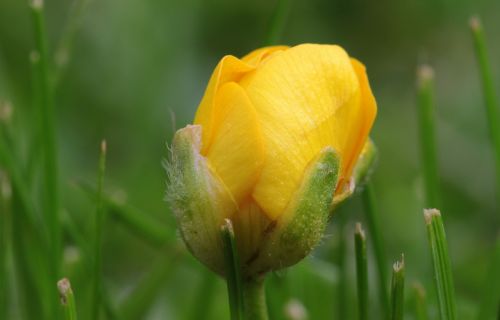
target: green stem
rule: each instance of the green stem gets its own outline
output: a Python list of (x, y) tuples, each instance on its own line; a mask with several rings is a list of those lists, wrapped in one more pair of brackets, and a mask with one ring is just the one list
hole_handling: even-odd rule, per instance
[(65, 317), (65, 320), (77, 320), (76, 307), (74, 296), (70, 283), (68, 279), (65, 278), (57, 282), (57, 288), (58, 288), (61, 300), (61, 304), (63, 305)]
[(455, 297), (451, 265), (448, 253), (446, 238), (443, 222), (440, 211), (436, 209), (429, 209), (424, 210), (424, 214), (432, 256), (435, 278), (435, 283), (437, 292), (439, 309), (440, 316), (442, 320), (452, 320), (456, 319), (456, 308)]
[(497, 98), (493, 81), (493, 77), (488, 57), (485, 38), (482, 25), (479, 17), (473, 17), (470, 21), (470, 25), (474, 41), (475, 51), (479, 66), (482, 83), (483, 92), (487, 119), (494, 156), (496, 174), (497, 200), (500, 200), (500, 119), (499, 104)]
[(390, 309), (389, 303), (388, 288), (387, 286), (388, 282), (388, 277), (386, 269), (386, 259), (384, 243), (379, 223), (378, 217), (380, 216), (377, 208), (376, 199), (373, 184), (369, 181), (366, 185), (362, 193), (362, 197), (366, 221), (368, 225), (368, 230), (371, 237), (371, 242), (373, 243), (373, 247), (377, 268), (377, 272), (379, 287), (379, 295), (380, 302), (384, 316), (384, 318), (388, 318)]
[(435, 107), (433, 87), (434, 87), (434, 70), (429, 66), (423, 65), (418, 68), (417, 76), (418, 98), (418, 108), (420, 136), (421, 154), (424, 174), (425, 192), (425, 203), (424, 207), (429, 208), (435, 208), (440, 206), (440, 200), (437, 153), (435, 125)]
[(391, 298), (392, 303), (391, 306), (391, 320), (402, 320), (404, 315), (404, 291), (405, 273), (404, 256), (402, 256), (401, 261), (397, 261), (393, 266)]
[(239, 258), (235, 240), (234, 230), (230, 220), (226, 219), (224, 224), (221, 228), (221, 235), (224, 248), (225, 268), (225, 276), (227, 284), (231, 320), (243, 320), (243, 312), (244, 308), (243, 299), (243, 287), (241, 275), (241, 270), (239, 262)]
[(264, 276), (252, 279), (244, 280), (243, 287), (244, 311), (244, 320), (268, 320), (268, 315), (265, 295)]
[[(44, 160), (44, 176), (45, 204), (44, 211), (49, 233), (50, 241), (50, 277), (52, 283), (56, 283), (60, 272), (61, 242), (61, 230), (59, 218), (58, 172), (57, 167), (57, 156), (55, 132), (54, 109), (52, 94), (52, 88), (50, 87), (49, 68), (49, 59), (47, 37), (45, 27), (44, 9), (43, 0), (33, 0), (31, 4), (36, 48), (40, 58), (40, 69), (38, 75), (38, 81), (41, 92), (41, 118), (40, 129)], [(51, 304), (53, 319), (58, 319), (59, 315), (55, 301)]]
[(360, 223), (356, 223), (356, 227), (354, 235), (355, 245), (356, 267), (357, 281), (358, 297), (358, 301), (359, 319), (364, 320), (368, 319), (368, 267), (366, 245), (366, 237), (363, 229)]
[(416, 320), (429, 320), (427, 308), (425, 289), (420, 283), (416, 282), (418, 283), (414, 283), (413, 287), (412, 287), (414, 295), (414, 300), (415, 316)]
[(94, 231), (94, 257), (93, 280), (93, 296), (91, 308), (92, 319), (99, 319), (102, 291), (102, 246), (102, 227), (103, 227), (105, 211), (102, 199), (105, 170), (106, 160), (106, 142), (102, 141), (100, 150), (99, 163), (97, 187), (96, 209)]

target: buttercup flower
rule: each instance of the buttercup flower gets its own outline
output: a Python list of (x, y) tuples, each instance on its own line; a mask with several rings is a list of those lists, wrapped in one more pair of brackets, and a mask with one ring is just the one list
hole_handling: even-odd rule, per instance
[[(194, 123), (178, 131), (172, 145), (172, 158), (167, 168), (169, 176), (168, 197), (178, 221), (181, 234), (191, 252), (202, 262), (218, 273), (225, 274), (219, 230), (225, 218), (229, 218), (233, 223), (244, 275), (248, 277), (294, 264), (307, 255), (321, 238), (333, 203), (351, 193), (359, 170), (355, 169), (376, 115), (376, 106), (363, 65), (349, 56), (341, 47), (332, 45), (303, 44), (291, 48), (280, 46), (258, 49), (240, 59), (233, 56), (224, 56), (213, 73), (195, 116)], [(364, 150), (372, 150), (372, 144), (367, 144)]]

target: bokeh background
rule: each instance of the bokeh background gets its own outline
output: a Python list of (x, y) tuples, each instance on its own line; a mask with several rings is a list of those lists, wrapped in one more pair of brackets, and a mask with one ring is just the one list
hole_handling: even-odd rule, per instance
[[(133, 315), (137, 319), (228, 319), (227, 300), (224, 282), (208, 273), (177, 241), (173, 218), (164, 200), (165, 174), (162, 167), (173, 132), (191, 122), (211, 72), (220, 58), (226, 54), (242, 55), (268, 42), (271, 24), (278, 2), (266, 0), (240, 1), (222, 0), (144, 1), (122, 0), (46, 0), (46, 9), (50, 51), (58, 75), (55, 96), (60, 169), (64, 211), (75, 220), (85, 236), (85, 228), (95, 211), (95, 203), (77, 185), (82, 181), (95, 184), (100, 140), (104, 138), (108, 144), (108, 160), (105, 187), (107, 193), (149, 219), (169, 236), (166, 242), (145, 240), (113, 214), (108, 215), (104, 236), (104, 282), (111, 300), (120, 314)], [(421, 159), (419, 151), (415, 76), (418, 63), (427, 63), (434, 67), (436, 76), (437, 128), (443, 216), (446, 224), (461, 319), (468, 319), (475, 314), (499, 226), (493, 164), (481, 89), (468, 21), (474, 13), (483, 19), (497, 90), (500, 84), (500, 2), (492, 0), (389, 1), (343, 0), (290, 1), (279, 43), (291, 45), (307, 42), (340, 44), (352, 55), (365, 63), (379, 109), (372, 135), (380, 151), (378, 166), (373, 177), (387, 256), (387, 269), (404, 252), (407, 269), (408, 304), (411, 305), (411, 282), (419, 280), (427, 288), (432, 314), (436, 315), (431, 261), (422, 213), (423, 203)], [(268, 282), (268, 298), (273, 319), (288, 319), (285, 311), (291, 299), (304, 308), (311, 319), (334, 319), (341, 307), (352, 318), (355, 314), (355, 288), (352, 232), (355, 222), (364, 220), (359, 196), (355, 196), (337, 212), (322, 244), (312, 256), (289, 270), (272, 275)], [(33, 79), (29, 59), (34, 43), (28, 1), (0, 0), (0, 100), (10, 102), (13, 107), (13, 124), (21, 150), (29, 142), (33, 112)], [(72, 239), (65, 235), (66, 273), (72, 281), (82, 319), (88, 318), (88, 276), (81, 264), (82, 255)], [(341, 233), (346, 237), (347, 275), (343, 275), (337, 264)], [(378, 311), (376, 280), (372, 282), (370, 299), (374, 314)], [(21, 318), (21, 299), (13, 298), (11, 319)], [(347, 281), (347, 294), (340, 298), (339, 283)], [(369, 274), (375, 280), (375, 273), (372, 267)], [(143, 291), (135, 291), (140, 284)]]

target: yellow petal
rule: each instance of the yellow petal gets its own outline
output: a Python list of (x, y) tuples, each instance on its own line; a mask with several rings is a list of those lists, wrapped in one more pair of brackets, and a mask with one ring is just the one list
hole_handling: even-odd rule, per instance
[[(272, 220), (277, 218), (284, 210), (299, 185), (307, 165), (325, 146), (332, 146), (341, 156), (341, 177), (345, 175), (349, 165), (344, 163), (344, 159), (353, 158), (346, 151), (352, 152), (350, 144), (360, 140), (359, 127), (350, 123), (360, 121), (360, 91), (359, 82), (346, 52), (338, 46), (305, 44), (294, 47), (271, 57), (255, 72), (247, 74), (239, 83), (245, 88), (258, 115), (266, 152), (266, 162), (253, 192), (254, 199)], [(364, 124), (368, 119), (362, 119)]]
[(210, 146), (206, 155), (212, 167), (229, 189), (237, 203), (241, 203), (244, 198), (249, 196), (259, 176), (264, 159), (264, 148), (262, 142), (261, 133), (255, 110), (243, 89), (237, 84), (232, 81), (223, 85), (217, 92), (216, 103), (218, 110), (217, 121), (214, 125), (214, 137), (213, 142)]
[(256, 67), (260, 65), (260, 63), (272, 56), (274, 54), (285, 50), (289, 48), (286, 46), (269, 46), (271, 47), (266, 47), (255, 50), (243, 57), (242, 60)]
[(216, 118), (218, 114), (217, 110), (217, 106), (214, 102), (218, 89), (225, 83), (233, 81), (238, 82), (244, 74), (255, 69), (253, 66), (233, 56), (228, 55), (222, 58), (214, 71), (208, 84), (204, 95), (195, 115), (194, 124), (198, 124), (202, 126), (203, 130), (202, 135), (202, 149), (201, 153), (205, 154), (209, 147), (213, 137), (213, 124), (217, 122)]
[(357, 59), (351, 58), (351, 63), (357, 76), (360, 88), (361, 99), (358, 114), (356, 117), (359, 121), (353, 121), (353, 126), (350, 131), (357, 135), (350, 138), (352, 139), (346, 151), (345, 167), (345, 178), (350, 178), (352, 171), (363, 148), (367, 142), (367, 138), (375, 118), (377, 110), (377, 105), (369, 84), (365, 66), (360, 62)]

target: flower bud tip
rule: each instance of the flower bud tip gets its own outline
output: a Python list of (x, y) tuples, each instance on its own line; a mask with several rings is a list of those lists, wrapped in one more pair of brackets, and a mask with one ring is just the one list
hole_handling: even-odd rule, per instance
[(405, 265), (404, 260), (404, 254), (401, 254), (401, 260), (397, 261), (393, 264), (393, 269), (395, 273), (399, 272), (404, 269)]
[(100, 149), (102, 154), (105, 154), (107, 150), (107, 144), (106, 140), (103, 139), (101, 142), (101, 144)]
[(36, 50), (34, 50), (30, 52), (29, 58), (31, 63), (33, 64), (37, 64), (40, 60), (40, 55), (38, 51)]
[(9, 122), (12, 116), (13, 110), (12, 106), (10, 102), (7, 101), (0, 104), (0, 121), (3, 122)]
[(357, 222), (355, 226), (355, 234), (357, 235), (361, 235), (359, 236), (363, 239), (365, 239), (365, 233), (360, 222)]
[(478, 15), (475, 15), (471, 17), (469, 21), (470, 28), (475, 32), (481, 29), (481, 21)]
[(33, 0), (31, 4), (32, 8), (38, 10), (42, 9), (44, 4), (43, 1), (44, 0)]
[(429, 209), (424, 209), (424, 218), (427, 225), (431, 224), (433, 217), (441, 216), (440, 210), (433, 208)]
[(285, 306), (284, 308), (284, 312), (287, 317), (287, 319), (294, 320), (300, 320), (307, 319), (308, 317), (307, 312), (304, 306), (299, 300), (295, 299), (291, 299)]
[(67, 298), (68, 296), (71, 292), (71, 286), (70, 282), (67, 278), (63, 278), (57, 282), (57, 286), (59, 291), (61, 302), (64, 305), (68, 304), (67, 303)]
[(425, 84), (434, 79), (434, 70), (431, 66), (426, 64), (423, 64), (418, 67), (417, 71), (417, 75), (418, 81), (420, 87), (424, 86)]

